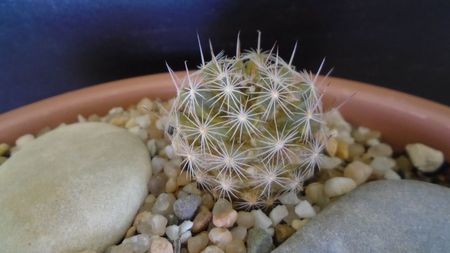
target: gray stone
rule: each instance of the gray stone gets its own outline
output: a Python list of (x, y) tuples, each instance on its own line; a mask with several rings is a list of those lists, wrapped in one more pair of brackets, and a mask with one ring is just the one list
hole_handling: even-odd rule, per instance
[(247, 240), (247, 253), (270, 253), (273, 247), (273, 243), (272, 236), (260, 228), (253, 228), (248, 231)]
[(400, 252), (447, 252), (450, 247), (450, 189), (440, 186), (422, 182), (409, 180), (394, 181), (390, 180), (383, 180), (369, 183), (361, 186), (330, 205), (309, 222), (273, 252), (275, 253), (300, 252), (309, 253), (332, 252), (389, 252), (393, 253)]
[(0, 248), (2, 253), (57, 252), (77, 252), (88, 248), (102, 253), (107, 246), (117, 243), (124, 235), (132, 222), (135, 215), (147, 194), (147, 182), (151, 174), (151, 170), (148, 152), (143, 142), (125, 130), (108, 124), (100, 123), (80, 123), (62, 127), (49, 132), (27, 144), (0, 167)]
[(198, 207), (200, 206), (201, 202), (201, 197), (196, 195), (189, 195), (175, 201), (174, 205), (173, 206), (174, 213), (178, 218), (182, 220), (191, 219), (194, 215)]

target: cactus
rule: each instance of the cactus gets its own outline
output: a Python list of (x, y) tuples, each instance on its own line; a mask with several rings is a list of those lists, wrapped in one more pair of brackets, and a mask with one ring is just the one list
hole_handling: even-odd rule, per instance
[(215, 55), (210, 41), (211, 61), (205, 62), (199, 39), (202, 63), (197, 71), (190, 73), (186, 65), (186, 76), (182, 81), (168, 68), (177, 89), (177, 96), (172, 107), (167, 131), (171, 139), (175, 152), (184, 159), (183, 168), (204, 188), (212, 192), (215, 197), (224, 197), (234, 201), (237, 206), (249, 209), (273, 204), (282, 193), (290, 191), (298, 192), (302, 190), (303, 182), (313, 175), (320, 161), (327, 138), (322, 115), (321, 97), (315, 85), (317, 77), (306, 71), (297, 72), (292, 64), (296, 46), (288, 63), (279, 57), (278, 52), (262, 51), (260, 45), (261, 37), (259, 32), (257, 49), (241, 53), (239, 37), (238, 35), (235, 57), (228, 57), (221, 53)]

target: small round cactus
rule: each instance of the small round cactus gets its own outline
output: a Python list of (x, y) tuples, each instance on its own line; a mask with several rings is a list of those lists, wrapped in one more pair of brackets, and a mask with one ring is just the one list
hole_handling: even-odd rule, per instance
[(327, 140), (322, 114), (321, 96), (315, 85), (317, 77), (306, 71), (297, 72), (292, 64), (296, 46), (288, 63), (279, 57), (277, 52), (261, 50), (259, 33), (257, 49), (241, 53), (239, 37), (235, 57), (228, 57), (221, 54), (215, 55), (210, 44), (212, 60), (205, 62), (200, 44), (202, 64), (197, 71), (190, 73), (186, 65), (187, 76), (180, 81), (169, 68), (173, 80), (177, 89), (177, 96), (172, 107), (167, 132), (171, 138), (174, 149), (184, 160), (183, 168), (196, 180), (198, 184), (212, 192), (217, 197), (224, 197), (232, 200), (241, 208), (250, 208), (273, 204), (281, 194), (290, 191), (298, 192), (302, 190), (303, 181), (312, 176), (321, 159), (323, 149)]

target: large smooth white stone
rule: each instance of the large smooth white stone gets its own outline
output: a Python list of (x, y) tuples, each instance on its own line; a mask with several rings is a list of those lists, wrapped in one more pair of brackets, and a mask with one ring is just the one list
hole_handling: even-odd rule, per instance
[(67, 252), (74, 252), (90, 249), (102, 252), (108, 246), (122, 238), (133, 219), (147, 193), (147, 185), (151, 172), (148, 152), (143, 142), (130, 133), (117, 127), (102, 123), (78, 123), (56, 129), (40, 137), (26, 145), (0, 167), (0, 251), (4, 253)]

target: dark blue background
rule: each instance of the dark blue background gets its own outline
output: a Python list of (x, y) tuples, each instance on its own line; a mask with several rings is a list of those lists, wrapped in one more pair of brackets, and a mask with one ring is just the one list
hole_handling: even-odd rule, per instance
[(196, 36), (198, 30), (205, 45), (210, 37), (216, 49), (224, 49), (232, 55), (234, 51), (236, 33), (240, 30), (244, 47), (254, 47), (256, 42), (256, 29), (263, 31), (263, 46), (268, 49), (277, 40), (281, 55), (287, 58), (295, 40), (299, 40), (300, 49), (294, 64), (300, 67), (316, 70), (323, 57), (327, 57), (326, 69), (334, 68), (333, 75), (374, 83), (404, 91), (445, 103), (450, 104), (449, 94), (446, 90), (450, 84), (450, 1), (385, 0), (373, 1), (320, 1), (316, 0), (296, 1), (227, 1), (223, 0), (187, 1), (162, 0), (158, 1), (80, 0), (2, 0), (0, 6), (0, 112), (8, 110), (59, 93), (111, 80), (165, 71), (165, 59), (176, 69), (181, 69), (185, 58), (193, 68), (199, 63)]

